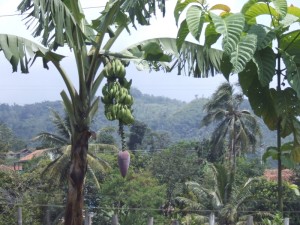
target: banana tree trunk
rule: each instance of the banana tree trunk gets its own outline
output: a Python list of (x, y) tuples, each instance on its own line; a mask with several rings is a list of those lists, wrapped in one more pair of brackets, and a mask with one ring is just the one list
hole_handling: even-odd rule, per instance
[(72, 140), (71, 159), (71, 163), (68, 180), (68, 189), (67, 202), (65, 216), (65, 225), (83, 225), (83, 209), (84, 195), (83, 191), (84, 184), (84, 180), (87, 169), (87, 161), (88, 141), (91, 135), (91, 134), (88, 130), (84, 130), (84, 131), (80, 133), (74, 134)]

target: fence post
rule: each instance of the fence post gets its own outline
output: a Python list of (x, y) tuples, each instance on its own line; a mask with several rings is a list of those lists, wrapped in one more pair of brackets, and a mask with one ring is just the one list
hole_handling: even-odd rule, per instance
[(113, 215), (112, 218), (112, 225), (118, 225), (118, 216), (117, 215)]
[(147, 225), (153, 225), (153, 217), (150, 217), (148, 220), (148, 221)]
[(253, 225), (253, 216), (248, 216), (247, 223), (247, 225)]
[(209, 217), (209, 225), (215, 225), (215, 216), (213, 212), (212, 211)]
[(284, 225), (289, 225), (289, 218), (284, 218)]
[(91, 225), (92, 224), (91, 217), (90, 213), (86, 210), (85, 211), (85, 216), (84, 225)]
[(17, 217), (18, 220), (18, 225), (22, 225), (22, 207), (18, 207), (17, 214), (18, 219)]

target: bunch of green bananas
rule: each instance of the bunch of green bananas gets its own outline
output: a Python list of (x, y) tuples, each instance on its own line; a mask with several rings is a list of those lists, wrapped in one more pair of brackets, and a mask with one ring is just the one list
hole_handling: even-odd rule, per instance
[(133, 123), (134, 119), (131, 107), (133, 103), (133, 98), (130, 93), (130, 89), (132, 80), (129, 81), (125, 78), (126, 72), (125, 68), (121, 61), (117, 59), (113, 59), (106, 64), (103, 70), (104, 75), (107, 79), (107, 82), (102, 89), (103, 98), (101, 96), (101, 100), (105, 105), (105, 115), (108, 120), (118, 120), (122, 123), (126, 125)]
[(103, 74), (110, 82), (110, 80), (113, 81), (117, 79), (121, 79), (125, 78), (126, 72), (125, 68), (122, 62), (118, 59), (114, 59), (109, 61), (108, 62), (105, 66), (103, 70)]

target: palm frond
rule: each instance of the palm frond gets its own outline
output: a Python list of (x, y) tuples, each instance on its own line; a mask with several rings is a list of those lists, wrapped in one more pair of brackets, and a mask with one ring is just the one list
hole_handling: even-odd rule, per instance
[[(61, 147), (62, 154), (57, 158), (48, 164), (46, 168), (44, 169), (43, 174), (49, 177), (54, 181), (60, 184), (61, 184), (66, 181), (66, 180), (70, 166), (71, 145), (68, 145)], [(88, 153), (87, 156), (88, 165), (87, 172), (90, 173), (95, 182), (96, 186), (100, 188), (100, 185), (96, 176), (96, 173), (105, 173), (109, 168), (110, 170), (110, 165), (104, 160), (98, 157), (97, 157), (90, 153)], [(98, 145), (96, 144), (95, 143), (94, 147)]]
[(65, 145), (69, 143), (69, 140), (62, 137), (58, 135), (46, 132), (42, 132), (40, 133), (31, 139), (31, 141), (39, 141), (43, 143), (45, 145), (52, 147), (57, 146), (55, 147), (60, 147)]
[(57, 133), (61, 136), (66, 140), (65, 144), (69, 144), (70, 143), (71, 131), (71, 127), (69, 118), (65, 112), (65, 116), (66, 114), (65, 118), (62, 118), (59, 113), (52, 109), (51, 111), (52, 115), (52, 122), (54, 123), (56, 130), (57, 128)]
[(227, 113), (228, 113), (227, 111), (221, 108), (219, 108), (213, 111), (210, 111), (205, 115), (201, 121), (201, 125), (200, 125), (201, 127), (210, 125), (211, 124), (216, 121), (219, 121), (225, 118)]
[(158, 7), (162, 12), (164, 16), (165, 12), (165, 0), (150, 0), (152, 1), (146, 0), (134, 0), (136, 1), (128, 0), (124, 0), (122, 6), (121, 4), (121, 9), (123, 12), (128, 14), (132, 24), (136, 28), (135, 22), (136, 23), (137, 22), (141, 25), (149, 25), (150, 20), (151, 16), (156, 14), (156, 9), (157, 5)]
[(244, 200), (254, 199), (254, 197), (252, 193), (251, 192), (252, 185), (256, 182), (259, 182), (263, 180), (260, 178), (249, 178), (246, 182), (242, 187), (235, 188), (234, 191), (234, 196), (233, 201), (234, 199), (234, 204), (238, 207), (246, 201)]
[[(55, 49), (59, 46), (63, 46), (66, 44), (68, 44), (70, 48), (76, 48), (80, 46), (84, 46), (86, 38), (80, 24), (81, 20), (77, 21), (74, 15), (79, 15), (83, 17), (83, 14), (77, 13), (72, 13), (70, 8), (68, 8), (72, 6), (64, 3), (68, 1), (54, 0), (23, 0), (18, 7), (22, 14), (28, 13), (26, 25), (29, 27), (35, 27), (33, 34), (34, 37), (42, 36), (42, 44), (46, 46), (51, 46), (51, 48)], [(78, 35), (73, 35), (76, 33)]]
[(91, 167), (90, 166), (89, 164), (87, 167), (87, 170), (91, 175), (97, 188), (100, 190), (101, 188), (100, 189), (100, 184), (97, 178), (95, 173)]
[(89, 167), (95, 172), (98, 172), (103, 173), (109, 169), (110, 167), (109, 163), (104, 160), (89, 153), (88, 155), (87, 153), (87, 159)]
[(184, 209), (182, 210), (189, 212), (193, 211), (197, 211), (203, 209), (203, 205), (202, 205), (199, 203), (187, 198), (183, 197), (178, 197), (174, 198), (180, 203), (185, 205)]
[(232, 100), (233, 88), (231, 84), (227, 82), (225, 82), (220, 85), (209, 100), (204, 106), (204, 110), (207, 112), (214, 111), (219, 108), (227, 109), (228, 111), (228, 108), (232, 108)]
[(178, 51), (175, 38), (154, 38), (137, 43), (129, 47), (122, 51), (118, 55), (111, 52), (100, 52), (100, 54), (105, 54), (119, 57), (125, 60), (131, 61), (135, 63), (138, 69), (150, 69), (159, 70), (161, 69), (169, 72), (177, 68), (179, 76), (183, 73), (188, 76), (192, 76), (197, 78), (202, 77), (207, 77), (210, 75), (214, 75), (221, 72), (221, 62), (224, 60), (222, 51), (212, 48), (206, 49), (201, 45), (186, 41), (183, 45), (180, 52)]
[(217, 124), (216, 128), (213, 132), (211, 136), (211, 148), (221, 149), (224, 148), (224, 145), (227, 134), (228, 135), (230, 127), (232, 121), (230, 118), (226, 118), (218, 124)]
[(43, 57), (43, 64), (44, 68), (49, 69), (47, 63), (50, 61), (55, 62), (59, 62), (63, 57), (63, 56), (52, 52), (42, 46), (38, 44), (33, 41), (14, 35), (4, 34), (0, 34), (0, 51), (4, 51), (3, 52), (6, 58), (12, 65), (13, 72), (17, 71), (19, 66), (22, 73), (28, 73), (30, 64), (34, 62), (37, 57)]
[(62, 184), (63, 183), (67, 181), (68, 173), (70, 166), (70, 158), (71, 146), (69, 145), (67, 146), (62, 147), (62, 150), (63, 154), (62, 154), (57, 158), (53, 161), (49, 163), (45, 169), (44, 169), (42, 174), (44, 177), (44, 175), (51, 179), (53, 182), (54, 183)]

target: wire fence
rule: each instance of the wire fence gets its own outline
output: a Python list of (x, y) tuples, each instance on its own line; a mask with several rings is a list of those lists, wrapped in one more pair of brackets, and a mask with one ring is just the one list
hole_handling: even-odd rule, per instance
[[(104, 207), (90, 207), (85, 209), (83, 213), (85, 225), (92, 225), (96, 224), (107, 225), (119, 225), (117, 224), (125, 225), (168, 225), (173, 224), (177, 225), (181, 224), (186, 225), (190, 223), (186, 222), (184, 215), (191, 214), (204, 215), (205, 222), (199, 224), (199, 225), (206, 224), (212, 225), (217, 224), (218, 220), (217, 216), (219, 212), (208, 210), (195, 210), (191, 211), (183, 210), (177, 210), (173, 209), (168, 213), (164, 213), (162, 209), (146, 208), (124, 208), (108, 207), (102, 206)], [(64, 210), (65, 206), (58, 204), (38, 204), (30, 203), (24, 204), (18, 203), (0, 202), (0, 225), (7, 225), (11, 224), (24, 225), (58, 225), (63, 224)], [(251, 225), (254, 224), (263, 224), (261, 223), (253, 223), (258, 217), (254, 215), (263, 215), (270, 218), (276, 212), (270, 211), (240, 210), (238, 213), (242, 219), (239, 224)], [(293, 211), (289, 210), (282, 213), (289, 216), (281, 222), (286, 225), (293, 225), (300, 224), (297, 222), (291, 222), (300, 216), (300, 209)], [(116, 214), (119, 214), (119, 221), (117, 218), (118, 224), (114, 219)], [(181, 217), (181, 222), (177, 219)]]

